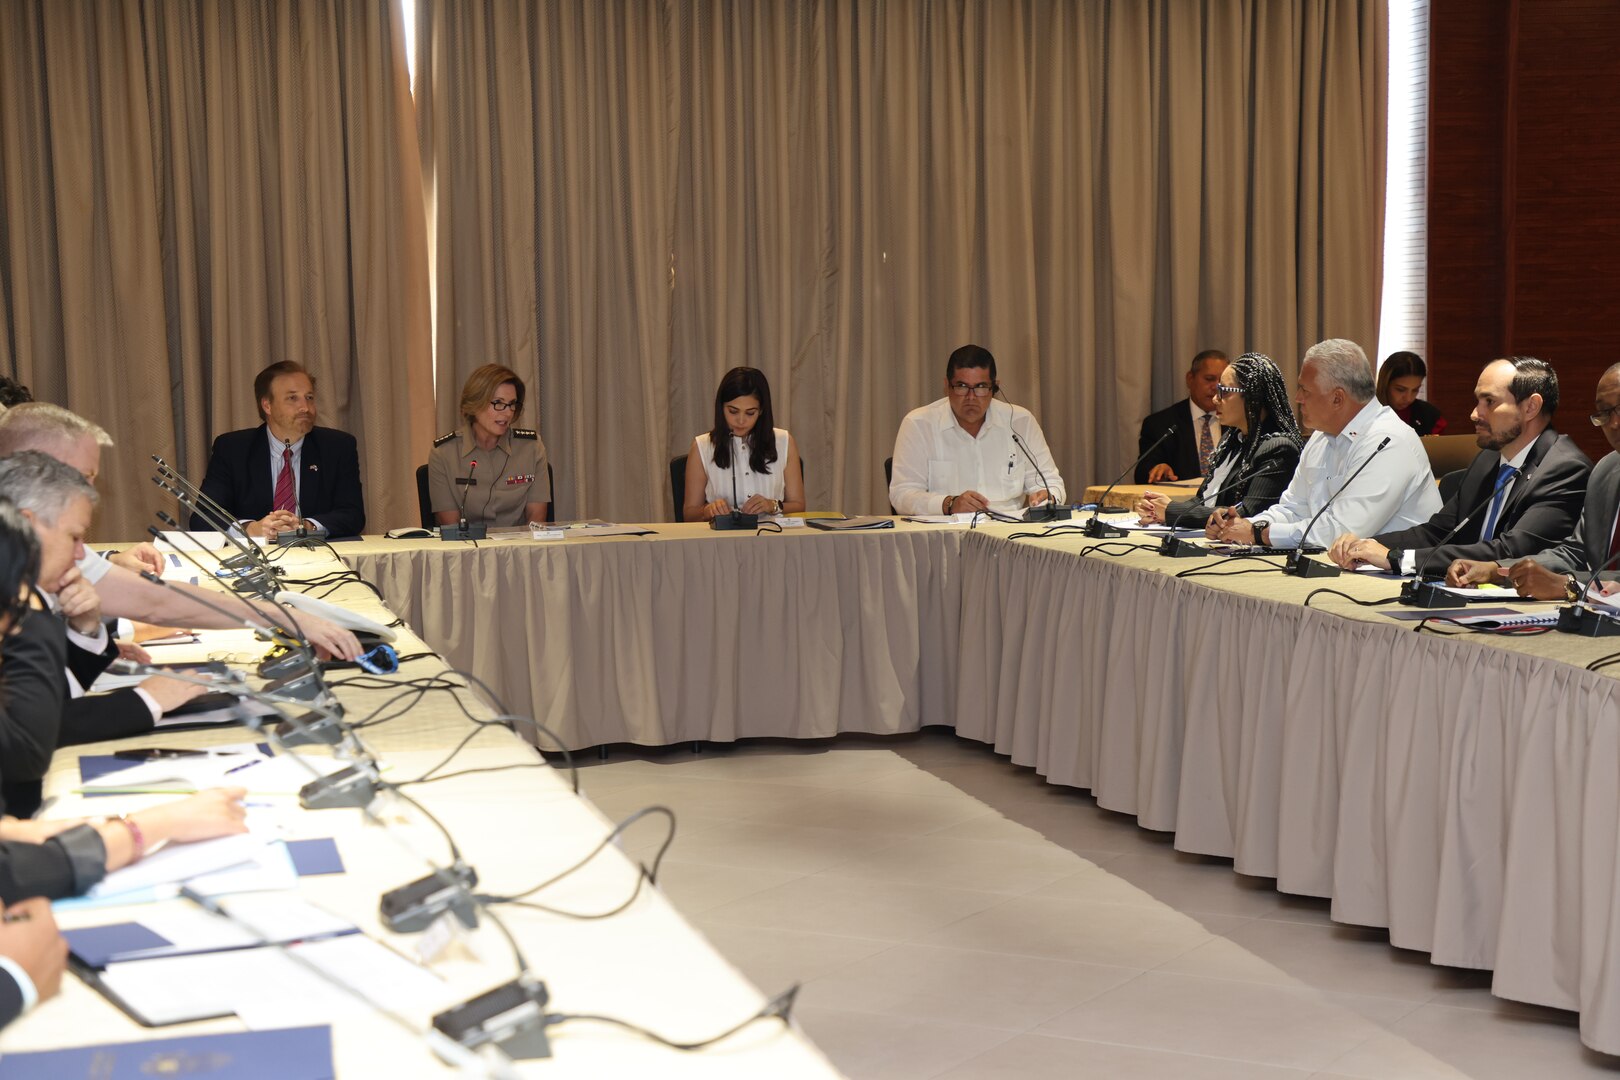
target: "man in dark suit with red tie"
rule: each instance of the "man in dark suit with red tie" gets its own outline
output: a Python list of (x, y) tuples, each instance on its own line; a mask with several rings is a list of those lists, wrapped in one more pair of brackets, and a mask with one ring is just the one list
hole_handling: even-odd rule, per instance
[[(345, 432), (316, 426), (315, 382), (308, 372), (295, 362), (285, 361), (267, 366), (255, 379), (255, 396), (263, 423), (255, 428), (224, 433), (215, 440), (202, 491), (223, 506), (247, 535), (273, 539), (281, 532), (304, 528), (334, 536), (357, 536), (364, 530), (365, 519), (356, 440)], [(195, 513), (190, 521), (193, 529), (206, 530), (218, 527)]]
[[(1135, 483), (1142, 484), (1195, 479), (1208, 472), (1210, 459), (1221, 435), (1221, 428), (1215, 412), (1216, 385), (1228, 362), (1225, 353), (1216, 349), (1205, 349), (1195, 356), (1185, 377), (1188, 396), (1146, 417), (1140, 426), (1138, 452), (1143, 456), (1136, 466)], [(1160, 441), (1169, 432), (1171, 436)]]

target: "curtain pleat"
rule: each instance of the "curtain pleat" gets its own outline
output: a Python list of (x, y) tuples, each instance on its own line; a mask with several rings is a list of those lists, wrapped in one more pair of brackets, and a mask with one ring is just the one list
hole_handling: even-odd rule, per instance
[(261, 367), (286, 358), (305, 364), (317, 378), (320, 422), (358, 437), (370, 521), (385, 526), (415, 519), (411, 470), (432, 435), (430, 312), (420, 164), (397, 5), (386, 0), (323, 5), (274, 0), (222, 4), (42, 2), (0, 5), (0, 245), (0, 366), (30, 385), (38, 398), (66, 405), (108, 428), (119, 450), (104, 456), (99, 536), (140, 537), (163, 501), (147, 479), (157, 452), (200, 481), (213, 436), (258, 422), (251, 381)]
[(887, 508), (881, 465), (903, 413), (940, 395), (944, 360), (955, 346), (975, 340), (996, 353), (1007, 397), (1036, 410), (1070, 485), (1116, 472), (1132, 458), (1140, 416), (1183, 395), (1181, 373), (1202, 347), (1266, 350), (1291, 373), (1305, 347), (1327, 335), (1376, 342), (1382, 203), (1385, 4), (1371, 0), (1317, 0), (1311, 3), (1067, 0), (910, 0), (735, 4), (709, 0), (554, 0), (536, 5), (417, 0), (432, 110), (422, 121), (440, 256), (436, 269), (439, 425), (451, 428), (460, 384), (474, 366), (498, 359), (530, 380), (565, 515), (639, 519), (669, 514), (666, 462), (711, 424), (713, 388), (728, 367), (751, 364), (770, 376), (778, 423), (793, 430), (805, 459), (810, 505), (863, 513)]

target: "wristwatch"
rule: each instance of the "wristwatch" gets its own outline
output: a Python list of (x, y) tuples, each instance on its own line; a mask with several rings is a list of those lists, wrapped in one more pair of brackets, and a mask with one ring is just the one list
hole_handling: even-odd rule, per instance
[(1268, 542), (1267, 538), (1269, 533), (1269, 521), (1258, 521), (1251, 524), (1252, 531), (1255, 544), (1259, 546), (1267, 546)]
[(1565, 589), (1565, 600), (1570, 603), (1575, 603), (1579, 601), (1581, 597), (1581, 590), (1575, 575), (1571, 573), (1566, 576)]
[(1402, 572), (1402, 563), (1404, 559), (1404, 553), (1403, 549), (1393, 548), (1387, 549), (1387, 559), (1390, 572), (1398, 574)]

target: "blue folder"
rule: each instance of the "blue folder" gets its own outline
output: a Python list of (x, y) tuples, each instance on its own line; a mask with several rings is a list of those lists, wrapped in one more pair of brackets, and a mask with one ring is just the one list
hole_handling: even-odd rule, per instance
[(335, 1080), (329, 1025), (161, 1039), (32, 1052), (8, 1052), (0, 1060), (0, 1080), (150, 1080), (154, 1077), (182, 1076), (189, 1080)]

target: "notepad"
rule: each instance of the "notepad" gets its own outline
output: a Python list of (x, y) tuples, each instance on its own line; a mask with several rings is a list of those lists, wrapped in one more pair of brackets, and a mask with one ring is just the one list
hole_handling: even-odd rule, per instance
[(805, 523), (812, 528), (829, 531), (859, 531), (885, 529), (891, 529), (895, 527), (894, 519), (885, 517), (860, 516), (839, 519), (827, 518), (810, 519)]

